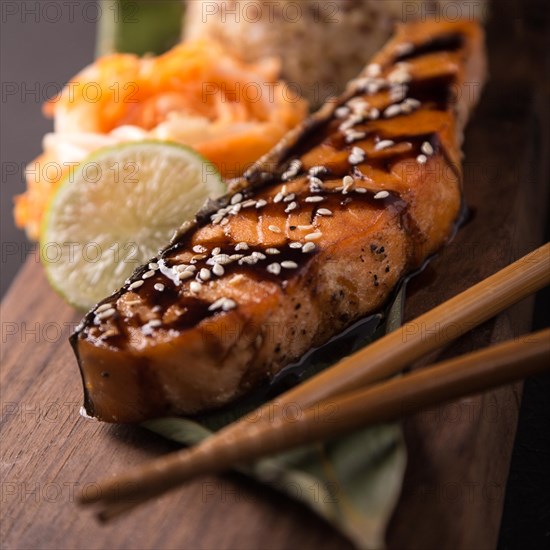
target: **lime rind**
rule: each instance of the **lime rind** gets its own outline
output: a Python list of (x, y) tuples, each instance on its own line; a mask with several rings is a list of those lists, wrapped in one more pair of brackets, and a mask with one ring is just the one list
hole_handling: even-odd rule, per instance
[(50, 284), (72, 305), (80, 309), (86, 309), (121, 286), (134, 269), (156, 255), (159, 249), (168, 244), (174, 232), (186, 221), (190, 221), (207, 199), (223, 195), (225, 186), (214, 165), (190, 148), (176, 143), (149, 140), (123, 144), (98, 150), (84, 160), (63, 181), (52, 199), (45, 215), (41, 234), (40, 254)]

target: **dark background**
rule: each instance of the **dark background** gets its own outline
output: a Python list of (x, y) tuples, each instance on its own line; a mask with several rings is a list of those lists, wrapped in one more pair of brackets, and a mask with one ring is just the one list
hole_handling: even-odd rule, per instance
[[(45, 11), (43, 7), (57, 2), (44, 2), (35, 16), (33, 12), (39, 2), (1, 1), (2, 31), (0, 37), (0, 68), (2, 84), (0, 130), (1, 198), (1, 244), (2, 248), (0, 294), (3, 295), (31, 248), (22, 232), (14, 228), (12, 214), (12, 196), (24, 190), (23, 166), (41, 152), (41, 138), (53, 125), (41, 115), (41, 105), (47, 97), (49, 82), (60, 86), (94, 58), (97, 12), (94, 0), (83, 0), (72, 13), (67, 8), (56, 10), (54, 6)], [(526, 381), (506, 496), (499, 545), (500, 550), (550, 548), (550, 375), (544, 375)], [(533, 54), (540, 57), (540, 85), (549, 91), (550, 37), (547, 12), (550, 7), (545, 0), (533, 0), (524, 2), (499, 2), (498, 17), (528, 18), (531, 25), (546, 37), (546, 46)], [(534, 323), (536, 328), (548, 326), (549, 292), (538, 295)], [(516, 7), (507, 13), (507, 6)], [(550, 237), (547, 229), (546, 241)]]
[[(94, 59), (97, 12), (95, 0), (85, 0), (71, 12), (61, 0), (54, 2), (17, 1), (1, 0), (0, 5), (2, 28), (0, 36), (0, 70), (1, 82), (0, 127), (1, 202), (1, 270), (0, 295), (4, 294), (31, 247), (23, 232), (14, 227), (12, 211), (12, 197), (25, 189), (23, 168), (42, 151), (41, 142), (43, 135), (52, 129), (52, 122), (44, 117), (41, 112), (42, 104), (54, 88), (52, 82), (58, 88)], [(61, 6), (58, 11), (55, 4)]]

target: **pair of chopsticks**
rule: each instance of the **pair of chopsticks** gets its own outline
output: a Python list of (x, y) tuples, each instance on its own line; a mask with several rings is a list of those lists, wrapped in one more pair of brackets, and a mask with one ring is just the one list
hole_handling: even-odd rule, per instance
[[(125, 474), (99, 484), (100, 490), (93, 494), (82, 494), (78, 501), (83, 504), (101, 503), (103, 507), (99, 514), (100, 519), (108, 520), (197, 476), (225, 471), (237, 465), (298, 446), (328, 439), (371, 424), (392, 420), (450, 400), (522, 379), (550, 367), (550, 329), (455, 358), (384, 382), (380, 381), (398, 373), (424, 355), (443, 346), (522, 299), (550, 284), (550, 243), (543, 246), (481, 282), (338, 363), (260, 408), (252, 415), (233, 423), (194, 447), (176, 452), (152, 461)], [(293, 410), (290, 419), (281, 412)]]

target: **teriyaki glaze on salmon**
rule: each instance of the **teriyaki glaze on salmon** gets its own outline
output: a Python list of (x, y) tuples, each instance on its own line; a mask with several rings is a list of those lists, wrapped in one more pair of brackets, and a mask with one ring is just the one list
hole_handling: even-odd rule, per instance
[(400, 25), (394, 37), (338, 99), (330, 102), (293, 131), (231, 186), (228, 195), (203, 207), (194, 222), (183, 226), (166, 249), (134, 273), (122, 288), (90, 310), (71, 338), (83, 377), (86, 413), (106, 422), (137, 422), (156, 417), (199, 413), (225, 405), (262, 384), (313, 347), (318, 346), (359, 319), (382, 308), (398, 282), (448, 241), (461, 209), (461, 145), (467, 117), (478, 100), (485, 76), (484, 33), (475, 22), (423, 22)]

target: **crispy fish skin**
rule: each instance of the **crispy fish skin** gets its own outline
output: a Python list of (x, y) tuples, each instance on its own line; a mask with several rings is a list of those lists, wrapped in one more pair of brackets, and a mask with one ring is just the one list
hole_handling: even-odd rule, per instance
[(229, 195), (200, 212), (195, 223), (185, 225), (169, 247), (148, 265), (138, 269), (124, 287), (89, 312), (71, 339), (81, 369), (87, 413), (103, 421), (130, 423), (167, 415), (192, 414), (221, 406), (239, 397), (356, 320), (381, 308), (400, 279), (446, 243), (452, 233), (461, 207), (461, 141), (468, 114), (478, 100), (485, 75), (484, 39), (482, 29), (474, 22), (437, 23), (427, 22), (404, 25), (338, 101), (328, 103), (231, 186)]

